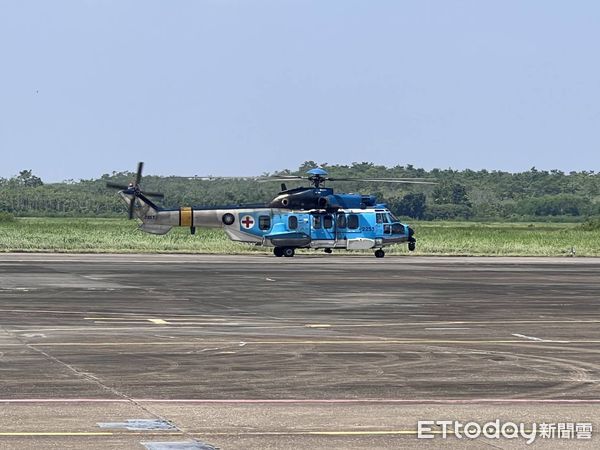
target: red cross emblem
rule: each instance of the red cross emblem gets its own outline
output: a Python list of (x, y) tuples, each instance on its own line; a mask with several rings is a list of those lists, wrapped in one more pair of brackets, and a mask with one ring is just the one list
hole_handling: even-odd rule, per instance
[(247, 229), (248, 229), (252, 228), (255, 222), (252, 216), (247, 215), (243, 217), (243, 218), (241, 221), (242, 225)]

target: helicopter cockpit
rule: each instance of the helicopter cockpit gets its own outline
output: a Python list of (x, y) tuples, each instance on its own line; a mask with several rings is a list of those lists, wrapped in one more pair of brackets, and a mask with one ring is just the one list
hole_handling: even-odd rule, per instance
[(376, 212), (376, 224), (383, 224), (383, 230), (384, 234), (405, 234), (405, 227), (400, 221), (390, 210), (384, 211)]

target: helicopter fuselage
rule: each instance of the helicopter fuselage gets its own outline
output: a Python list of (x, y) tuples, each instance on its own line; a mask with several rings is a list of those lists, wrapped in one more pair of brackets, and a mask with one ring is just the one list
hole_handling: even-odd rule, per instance
[[(231, 240), (272, 247), (274, 255), (292, 257), (296, 248), (324, 248), (326, 253), (331, 253), (333, 249), (375, 249), (375, 257), (384, 257), (383, 247), (398, 243), (408, 243), (409, 252), (415, 250), (414, 232), (409, 226), (400, 222), (388, 209), (385, 204), (377, 204), (376, 196), (351, 193), (334, 194), (333, 189), (322, 186), (325, 181), (364, 182), (383, 182), (407, 184), (436, 184), (428, 180), (412, 178), (362, 178), (330, 177), (324, 168), (314, 168), (307, 171), (307, 176), (292, 175), (288, 173), (261, 177), (250, 177), (259, 181), (282, 181), (280, 193), (268, 203), (226, 206), (222, 207), (182, 207), (170, 210), (160, 208), (150, 201), (148, 197), (164, 198), (162, 193), (142, 191), (140, 184), (144, 162), (139, 162), (134, 181), (127, 185), (107, 181), (107, 187), (119, 189), (119, 193), (127, 205), (129, 219), (136, 217), (141, 220), (140, 229), (152, 234), (166, 234), (175, 226), (188, 227), (193, 235), (197, 227), (222, 228)], [(308, 180), (312, 186), (287, 189), (285, 181)], [(212, 179), (212, 177), (191, 177), (203, 179)]]
[(230, 240), (275, 248), (275, 254), (291, 250), (291, 254), (283, 253), (287, 256), (293, 256), (293, 249), (302, 248), (310, 248), (362, 250), (371, 249), (379, 250), (392, 244), (409, 242), (409, 249), (414, 249), (415, 241), (412, 228), (402, 223), (382, 204), (367, 206), (361, 201), (361, 207), (351, 208), (334, 207), (307, 209), (273, 208), (268, 205), (245, 205), (216, 208), (211, 207), (199, 208), (184, 207), (173, 210), (160, 209), (142, 195), (133, 196), (121, 191), (121, 195), (127, 204), (135, 200), (134, 209), (135, 214), (142, 222), (139, 229), (154, 234), (166, 234), (173, 226), (188, 227), (195, 233), (196, 228), (223, 228)]

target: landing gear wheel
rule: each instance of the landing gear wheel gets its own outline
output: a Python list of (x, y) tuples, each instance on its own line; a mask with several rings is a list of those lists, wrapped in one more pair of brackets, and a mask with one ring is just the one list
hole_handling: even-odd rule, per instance
[(376, 258), (383, 258), (385, 256), (385, 252), (381, 249), (379, 249), (375, 251), (374, 254)]
[(412, 252), (413, 251), (416, 249), (416, 243), (414, 242), (409, 242), (408, 245), (408, 250)]
[(332, 253), (332, 249), (330, 248), (325, 248), (324, 251), (325, 253), (330, 254)]
[(284, 253), (283, 254), (283, 249), (280, 247), (275, 247), (273, 250), (274, 255), (277, 257), (282, 257)]
[(284, 248), (283, 249), (283, 256), (288, 257), (293, 257), (295, 253), (295, 252), (294, 248), (288, 247)]

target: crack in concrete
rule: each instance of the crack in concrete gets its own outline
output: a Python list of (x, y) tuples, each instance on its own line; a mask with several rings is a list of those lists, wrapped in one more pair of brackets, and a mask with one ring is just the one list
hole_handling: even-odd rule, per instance
[(104, 383), (101, 379), (90, 373), (78, 369), (72, 365), (25, 341), (19, 335), (8, 330), (2, 325), (0, 325), (0, 331), (18, 341), (21, 345), (30, 350), (41, 355), (45, 358), (53, 362), (62, 366), (67, 369), (78, 377), (83, 378), (96, 385), (115, 396), (124, 399), (142, 411), (159, 420), (172, 425), (174, 429), (180, 432), (185, 436), (194, 441), (196, 440), (189, 431), (180, 427), (175, 423), (167, 418), (155, 412), (150, 408), (137, 401), (123, 392)]

